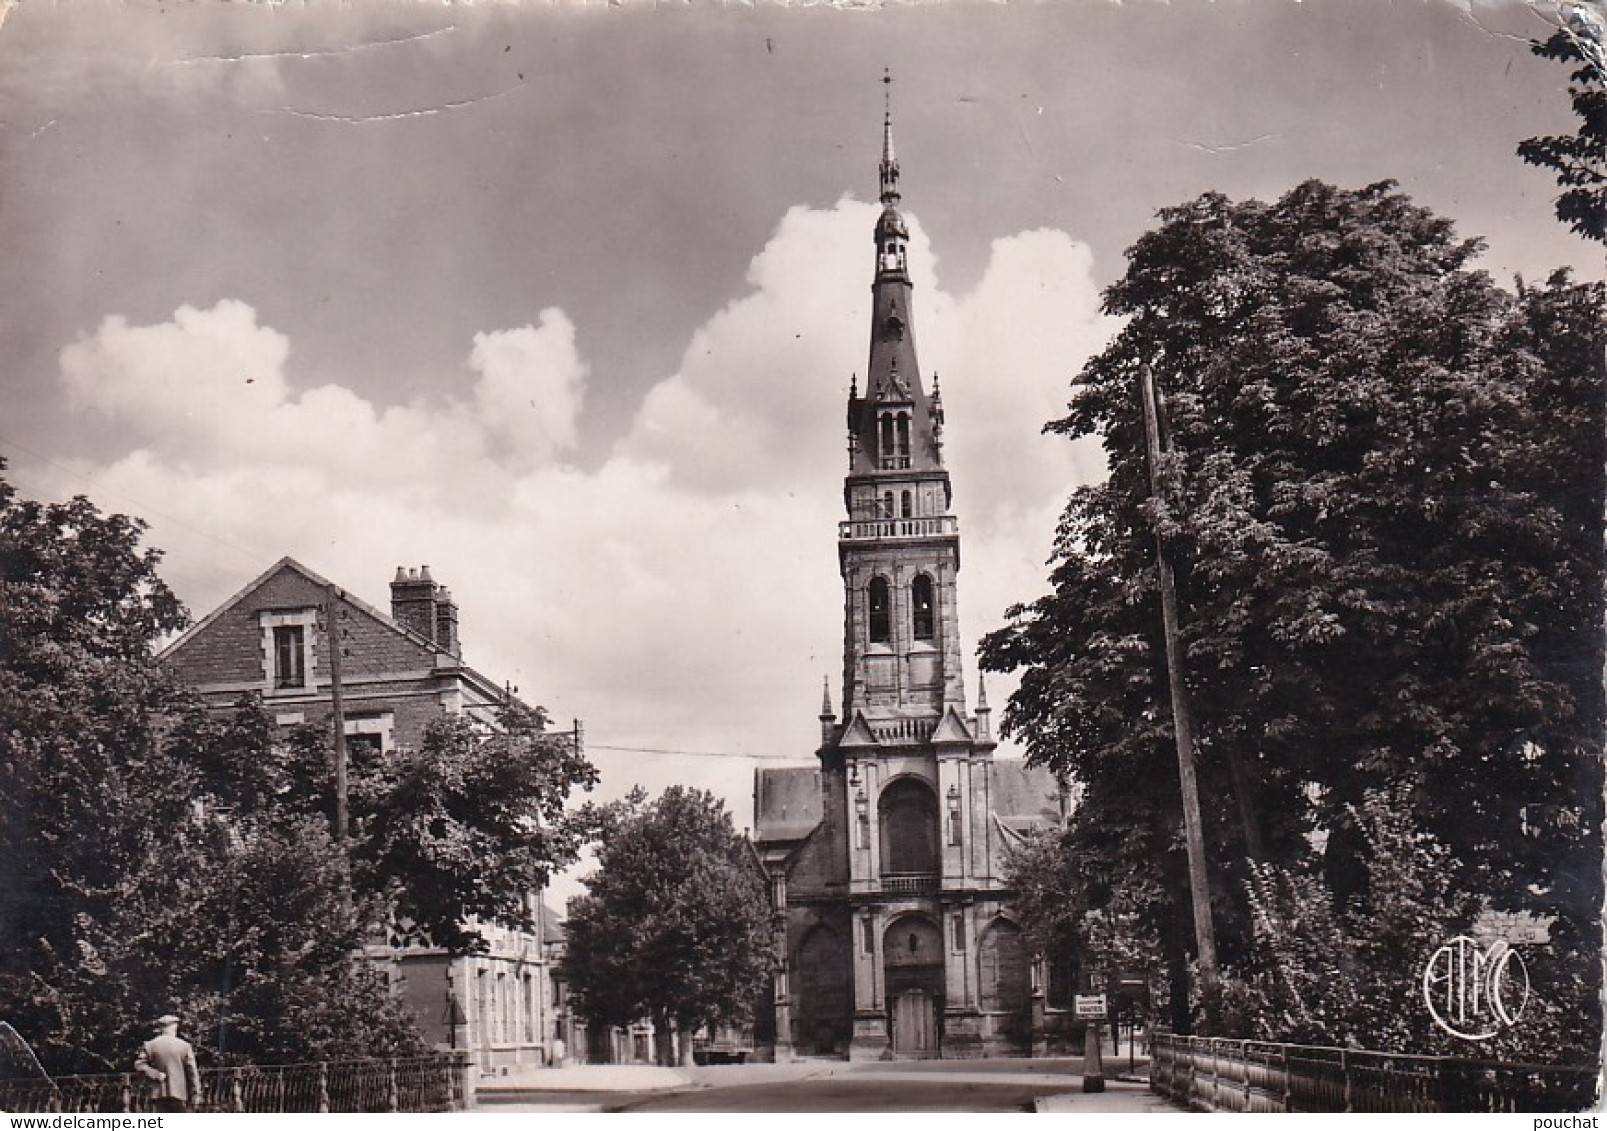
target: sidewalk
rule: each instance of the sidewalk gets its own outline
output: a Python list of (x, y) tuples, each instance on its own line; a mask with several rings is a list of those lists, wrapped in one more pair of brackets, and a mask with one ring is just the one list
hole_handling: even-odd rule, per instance
[(554, 1068), (531, 1065), (511, 1067), (505, 1075), (488, 1076), (477, 1082), (476, 1095), (483, 1096), (505, 1093), (551, 1092), (568, 1093), (609, 1092), (654, 1092), (684, 1089), (694, 1086), (692, 1070), (667, 1068), (644, 1065), (580, 1065)]
[(1104, 1092), (1084, 1093), (1079, 1090), (1042, 1097), (1035, 1101), (1034, 1110), (1039, 1113), (1178, 1113), (1184, 1110), (1149, 1091), (1147, 1083), (1125, 1080), (1112, 1080), (1107, 1078)]

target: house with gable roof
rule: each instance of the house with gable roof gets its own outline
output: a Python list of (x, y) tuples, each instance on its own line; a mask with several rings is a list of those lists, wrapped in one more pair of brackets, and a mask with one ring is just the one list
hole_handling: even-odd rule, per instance
[[(280, 728), (331, 721), (338, 682), (348, 755), (353, 759), (420, 745), (429, 722), (444, 712), (467, 715), (489, 735), (496, 731), (498, 710), (512, 698), (512, 690), (468, 665), (462, 657), (458, 607), (449, 590), (434, 580), (428, 567), (398, 568), (390, 586), (390, 613), (382, 612), (290, 557), (284, 557), (165, 648), (159, 657), (172, 673), (196, 689), (211, 709), (231, 711), (243, 696), (256, 696)], [(558, 1031), (548, 945), (541, 932), (553, 916), (533, 891), (528, 895), (538, 927), (535, 933), (480, 923), (490, 948), (483, 954), (458, 955), (419, 946), (376, 945), (369, 955), (387, 966), (394, 992), (410, 1007), (426, 1040), (441, 1048), (464, 1049), (483, 1073), (514, 1065), (548, 1063)], [(582, 741), (577, 722), (573, 741)]]

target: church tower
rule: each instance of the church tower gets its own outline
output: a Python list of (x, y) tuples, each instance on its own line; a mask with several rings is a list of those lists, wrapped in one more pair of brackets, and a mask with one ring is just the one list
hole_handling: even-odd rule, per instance
[(874, 230), (875, 261), (869, 353), (863, 397), (854, 382), (847, 404), (848, 472), (843, 491), (848, 518), (839, 527), (839, 556), (846, 592), (844, 718), (851, 720), (860, 713), (879, 737), (927, 738), (950, 707), (961, 717), (965, 710), (954, 586), (960, 563), (958, 523), (951, 511), (952, 491), (942, 455), (943, 408), (935, 377), (929, 397), (917, 360), (912, 285), (907, 266), (908, 229), (900, 210), (899, 174), (889, 112), (884, 118), (880, 179), (882, 211)]
[(957, 606), (961, 538), (943, 451), (944, 412), (935, 372), (928, 387), (917, 356), (914, 299), (889, 101), (883, 122), (868, 358), (863, 386), (852, 380), (846, 408), (848, 460), (837, 539), (844, 600), (841, 716), (832, 709), (829, 685), (821, 709), (816, 768), (758, 770), (755, 781), (756, 842), (770, 881), (780, 963), (769, 1026), (778, 1057), (789, 1051), (868, 1057), (979, 1056), (1025, 1050), (1036, 1029), (1031, 961), (1008, 908), (1002, 877), (1007, 846), (1031, 826), (1056, 819), (1056, 791), (1047, 775), (1015, 763), (997, 763), (985, 697), (968, 714)]

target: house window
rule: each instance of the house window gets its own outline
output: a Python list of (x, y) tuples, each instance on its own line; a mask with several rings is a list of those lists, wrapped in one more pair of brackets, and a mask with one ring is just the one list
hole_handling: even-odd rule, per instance
[(390, 712), (348, 716), (345, 723), (346, 743), (348, 752), (356, 763), (361, 758), (367, 758), (369, 765), (376, 764), (380, 755), (393, 750), (393, 735), (394, 715)]
[(305, 642), (305, 628), (300, 625), (281, 625), (273, 628), (273, 643), (274, 687), (284, 689), (306, 687)]
[(874, 924), (871, 917), (866, 916), (861, 919), (862, 935), (862, 949), (865, 954), (874, 954), (875, 947), (874, 938)]
[(888, 581), (880, 576), (872, 578), (868, 588), (869, 608), (869, 638), (871, 643), (888, 643), (891, 637), (890, 594)]
[(259, 612), (258, 621), (261, 633), (261, 656), (263, 685), (267, 693), (295, 693), (317, 686), (316, 643), (319, 612), (315, 607), (283, 611), (267, 610)]
[(906, 519), (912, 517), (913, 511), (913, 503), (911, 491), (902, 491), (901, 504), (901, 517)]
[(913, 636), (917, 640), (931, 640), (934, 635), (933, 590), (931, 578), (924, 574), (915, 577), (911, 587)]
[(965, 918), (963, 913), (957, 913), (952, 915), (953, 949), (957, 952), (964, 952), (966, 948)]

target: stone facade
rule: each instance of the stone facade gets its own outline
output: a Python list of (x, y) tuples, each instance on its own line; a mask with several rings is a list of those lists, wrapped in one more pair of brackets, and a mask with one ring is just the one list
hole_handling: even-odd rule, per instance
[(771, 1039), (773, 1055), (972, 1057), (1030, 1052), (1045, 1033), (1043, 980), (1011, 913), (1003, 878), (1006, 849), (1029, 829), (1063, 821), (1065, 796), (1047, 772), (996, 759), (989, 710), (981, 693), (975, 711), (967, 709), (957, 609), (960, 539), (942, 447), (944, 413), (935, 375), (929, 395), (917, 363), (904, 225), (889, 123), (884, 134), (870, 354), (863, 397), (855, 383), (848, 402), (849, 462), (838, 541), (844, 596), (844, 658), (841, 718), (825, 698), (816, 766), (758, 770), (755, 782), (756, 843), (769, 875), (781, 972), (756, 1030)]
[[(398, 570), (391, 584), (392, 615), (381, 613), (292, 559), (284, 558), (166, 648), (160, 657), (174, 674), (196, 688), (211, 708), (229, 711), (244, 696), (256, 696), (279, 727), (326, 722), (332, 718), (334, 674), (330, 625), (332, 616), (343, 645), (339, 659), (346, 741), (353, 763), (368, 754), (418, 746), (430, 721), (444, 712), (467, 714), (490, 734), (509, 691), (462, 662), (457, 609), (449, 591), (434, 581), (427, 568)], [(489, 952), (466, 957), (422, 947), (371, 946), (369, 956), (387, 966), (395, 993), (410, 1006), (426, 1039), (441, 1048), (466, 1049), (482, 1072), (549, 1061), (557, 1029), (548, 948), (541, 934), (484, 926)], [(550, 922), (553, 914), (530, 894), (538, 925)]]

